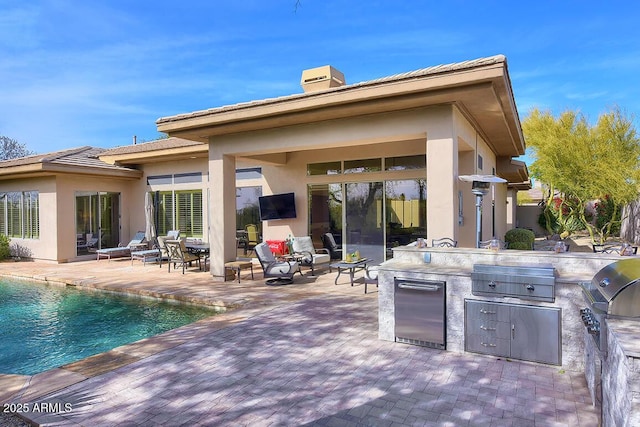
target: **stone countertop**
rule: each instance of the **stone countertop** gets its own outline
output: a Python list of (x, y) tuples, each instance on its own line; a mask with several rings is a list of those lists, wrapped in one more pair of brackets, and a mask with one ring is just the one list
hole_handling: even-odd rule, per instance
[[(469, 268), (446, 265), (437, 265), (426, 263), (408, 262), (404, 260), (394, 259), (390, 259), (380, 265), (379, 269), (391, 271), (406, 271), (414, 273), (462, 276), (470, 276), (473, 270)], [(590, 281), (593, 276), (589, 273), (575, 273), (560, 275), (556, 272), (556, 282), (567, 284), (578, 284), (579, 282)]]
[(467, 268), (459, 267), (434, 265), (427, 263), (420, 263), (408, 262), (392, 259), (380, 265), (379, 270), (398, 271), (406, 271), (416, 273), (430, 274), (449, 275), (470, 276), (472, 270)]
[(640, 319), (623, 319), (609, 318), (607, 321), (608, 328), (617, 338), (622, 348), (624, 353), (627, 357), (640, 358)]

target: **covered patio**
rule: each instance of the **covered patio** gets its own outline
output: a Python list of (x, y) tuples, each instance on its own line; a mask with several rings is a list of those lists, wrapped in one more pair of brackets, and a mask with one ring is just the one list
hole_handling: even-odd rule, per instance
[[(203, 110), (159, 119), (158, 130), (172, 136), (209, 144), (210, 201), (216, 201), (216, 209), (210, 210), (211, 274), (224, 277), (224, 263), (236, 258), (236, 226), (235, 221), (236, 169), (259, 167), (263, 195), (294, 192), (298, 217), (290, 220), (264, 221), (262, 230), (263, 240), (283, 239), (289, 235), (311, 235), (318, 246), (321, 233), (337, 231), (348, 251), (362, 244), (373, 244), (379, 248), (376, 261), (383, 261), (393, 243), (404, 244), (405, 234), (424, 237), (428, 240), (450, 236), (462, 246), (474, 247), (474, 202), (470, 184), (460, 183), (457, 176), (464, 174), (501, 174), (520, 183), (528, 178), (525, 165), (512, 163), (510, 158), (524, 154), (524, 143), (504, 56), (498, 56), (439, 66), (355, 84), (344, 85), (344, 76), (332, 67), (304, 70), (301, 83), (305, 93)], [(495, 203), (494, 216), (486, 216), (485, 231), (501, 235), (513, 226), (514, 217), (508, 213), (507, 200), (515, 200), (515, 193), (506, 185), (496, 185), (493, 199), (484, 203)], [(399, 216), (382, 202), (391, 198), (399, 202), (403, 196), (414, 198), (420, 206), (415, 222)], [(348, 209), (358, 191), (368, 191), (368, 210)], [(342, 198), (338, 225), (325, 205), (339, 193)], [(418, 188), (390, 196), (392, 188), (412, 183)]]

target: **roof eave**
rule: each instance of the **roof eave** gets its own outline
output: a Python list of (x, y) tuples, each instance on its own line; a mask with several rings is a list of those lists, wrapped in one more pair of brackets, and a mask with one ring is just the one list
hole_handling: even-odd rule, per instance
[(18, 179), (49, 176), (63, 174), (67, 174), (91, 176), (106, 177), (124, 179), (139, 179), (143, 175), (142, 171), (131, 169), (113, 169), (79, 166), (62, 165), (50, 163), (36, 163), (34, 164), (24, 165), (0, 169), (0, 180)]
[[(505, 62), (498, 62), (476, 68), (459, 70), (446, 73), (395, 80), (335, 88), (320, 92), (208, 110), (159, 119), (157, 123), (158, 131), (182, 138), (205, 142), (212, 136), (273, 128), (347, 117), (395, 111), (432, 105), (458, 103), (474, 117), (476, 124), (488, 130), (484, 133), (492, 140), (499, 155), (523, 155), (525, 147)], [(484, 88), (483, 95), (472, 100), (467, 94)], [(492, 138), (493, 129), (500, 135)]]
[(208, 157), (208, 145), (202, 144), (202, 145), (182, 147), (132, 153), (126, 153), (102, 156), (99, 156), (100, 160), (110, 164), (127, 165), (150, 163), (161, 161), (178, 160), (192, 158)]

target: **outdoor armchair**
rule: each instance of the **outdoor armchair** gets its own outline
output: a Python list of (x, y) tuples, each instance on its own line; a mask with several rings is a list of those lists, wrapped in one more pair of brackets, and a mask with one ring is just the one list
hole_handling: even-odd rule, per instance
[(378, 286), (378, 275), (379, 269), (378, 271), (379, 266), (375, 265), (370, 265), (372, 266), (366, 266), (365, 268), (364, 281), (364, 292), (366, 295), (367, 291), (367, 285), (370, 284), (375, 284), (377, 288)]
[(341, 246), (337, 245), (332, 233), (326, 233), (322, 236), (322, 240), (324, 248), (328, 250), (331, 259), (335, 259), (340, 260), (342, 259), (342, 250)]
[(315, 249), (312, 240), (310, 236), (302, 236), (300, 237), (294, 237), (292, 243), (293, 254), (301, 266), (311, 267), (311, 276), (315, 275), (315, 268), (320, 267), (328, 267), (331, 260), (330, 254), (328, 250), (324, 248), (320, 249)]
[(299, 271), (299, 264), (295, 261), (286, 261), (276, 259), (268, 245), (269, 244), (263, 242), (256, 245), (254, 249), (257, 257), (262, 267), (265, 278), (272, 278), (265, 282), (270, 285), (281, 284), (288, 284), (292, 283), (294, 274)]
[(258, 228), (255, 224), (249, 224), (245, 227), (246, 233), (246, 239), (244, 251), (246, 255), (247, 251), (254, 250), (255, 246), (260, 243), (260, 238)]
[(166, 236), (158, 236), (156, 239), (157, 248), (160, 250), (160, 268), (162, 265), (162, 260), (168, 260), (169, 256), (165, 243), (168, 240), (178, 240), (180, 232), (179, 230), (169, 230)]
[(197, 262), (198, 268), (201, 269), (201, 259), (199, 255), (188, 251), (185, 245), (185, 241), (181, 239), (182, 240), (166, 240), (165, 245), (168, 255), (168, 271), (171, 272), (171, 264), (173, 263), (175, 269), (179, 266), (183, 267), (182, 268), (183, 275), (187, 266), (194, 262)]

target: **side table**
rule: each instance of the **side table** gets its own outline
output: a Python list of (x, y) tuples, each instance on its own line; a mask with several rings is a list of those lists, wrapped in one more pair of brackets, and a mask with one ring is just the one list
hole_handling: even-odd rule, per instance
[(238, 279), (238, 283), (240, 283), (240, 274), (242, 269), (250, 268), (251, 272), (251, 277), (253, 281), (254, 277), (253, 270), (253, 265), (251, 261), (232, 261), (225, 263), (225, 268), (232, 270), (236, 274)]

